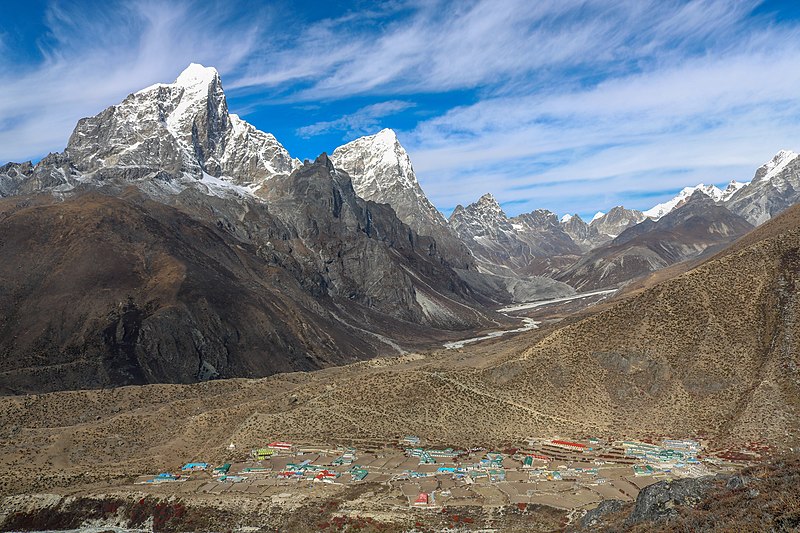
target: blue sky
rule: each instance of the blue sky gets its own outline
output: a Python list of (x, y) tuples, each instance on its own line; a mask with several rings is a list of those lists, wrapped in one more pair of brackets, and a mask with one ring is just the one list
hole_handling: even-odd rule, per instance
[(153, 83), (172, 81), (190, 61), (214, 66), (220, 71), (231, 109), (262, 130), (272, 132), (297, 158), (312, 158), (358, 136), (393, 127), (410, 154), (419, 179), (432, 202), (445, 212), (491, 191), (512, 215), (538, 208), (589, 215), (619, 204), (644, 209), (669, 198), (685, 185), (749, 180), (757, 167), (782, 148), (800, 150), (800, 2), (733, 0), (497, 0), (352, 2), (136, 0), (125, 1), (4, 1), (0, 30), (0, 162), (39, 159), (48, 152), (62, 150), (75, 122), (121, 100), (128, 94)]

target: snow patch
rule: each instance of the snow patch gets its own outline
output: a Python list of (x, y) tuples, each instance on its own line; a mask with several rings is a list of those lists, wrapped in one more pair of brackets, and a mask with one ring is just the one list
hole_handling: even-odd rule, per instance
[(195, 87), (199, 87), (204, 88), (211, 84), (218, 76), (218, 71), (212, 67), (206, 67), (200, 64), (195, 63), (191, 63), (178, 77), (175, 82), (176, 85), (186, 88)]
[(212, 176), (202, 171), (202, 177), (199, 182), (206, 186), (211, 195), (223, 198), (232, 195), (247, 197), (254, 197), (254, 186), (246, 187), (240, 186), (226, 180)]
[(749, 184), (749, 182), (738, 182), (733, 179), (722, 193), (721, 201), (727, 201), (731, 197), (739, 190), (743, 187)]
[(752, 181), (768, 181), (779, 174), (793, 161), (798, 157), (798, 154), (789, 150), (781, 150), (768, 162), (759, 169), (759, 171), (764, 170), (765, 172), (761, 178), (755, 179)]

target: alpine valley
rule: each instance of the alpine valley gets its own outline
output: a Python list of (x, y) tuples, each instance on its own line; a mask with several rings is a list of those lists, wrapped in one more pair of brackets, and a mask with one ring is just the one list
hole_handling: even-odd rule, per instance
[[(693, 511), (747, 498), (757, 502), (780, 482), (791, 486), (800, 469), (790, 454), (800, 445), (800, 156), (784, 149), (755, 171), (751, 182), (686, 187), (673, 199), (643, 212), (618, 205), (590, 220), (540, 209), (509, 218), (490, 191), (446, 217), (428, 200), (394, 131), (386, 128), (303, 162), (291, 156), (278, 140), (230, 112), (217, 70), (192, 63), (174, 82), (151, 85), (77, 124), (63, 152), (0, 167), (0, 503), (0, 529), (11, 530), (147, 527), (154, 530), (481, 530), (558, 531), (568, 528), (657, 530), (665, 516), (674, 524), (714, 525)], [(763, 512), (750, 530), (785, 519), (797, 528), (797, 507)], [(787, 497), (800, 501), (795, 482)]]

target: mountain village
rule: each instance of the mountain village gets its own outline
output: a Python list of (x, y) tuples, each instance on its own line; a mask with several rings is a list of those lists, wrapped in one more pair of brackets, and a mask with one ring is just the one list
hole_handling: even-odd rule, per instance
[(559, 439), (530, 439), (524, 446), (495, 450), (475, 448), (465, 450), (427, 446), (416, 436), (407, 436), (390, 446), (364, 443), (358, 447), (309, 445), (277, 441), (246, 453), (230, 443), (227, 450), (230, 462), (216, 465), (201, 461), (190, 461), (175, 471), (140, 477), (135, 483), (158, 495), (207, 494), (238, 494), (278, 499), (300, 497), (328, 485), (377, 484), (383, 486), (380, 497), (386, 505), (425, 509), (440, 509), (453, 505), (491, 507), (541, 505), (576, 511), (593, 506), (605, 499), (635, 500), (640, 490), (658, 481), (699, 477), (732, 472), (757, 459), (757, 453), (732, 455), (706, 453), (700, 442), (688, 439), (664, 439), (660, 442), (622, 441), (609, 442), (596, 438), (574, 441)]

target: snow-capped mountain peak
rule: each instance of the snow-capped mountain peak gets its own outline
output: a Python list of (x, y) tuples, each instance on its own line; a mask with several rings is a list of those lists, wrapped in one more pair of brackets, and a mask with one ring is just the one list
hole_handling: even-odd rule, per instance
[(470, 263), (469, 253), (453, 232), (443, 215), (429, 200), (423, 191), (417, 179), (408, 154), (399, 141), (395, 132), (391, 129), (386, 128), (375, 134), (361, 137), (335, 149), (330, 158), (336, 168), (350, 175), (355, 192), (363, 199), (389, 204), (395, 211), (399, 219), (408, 225), (421, 235), (434, 237), (439, 247), (445, 254), (463, 264)]
[(364, 198), (393, 204), (383, 197), (386, 191), (398, 188), (414, 194), (424, 196), (414, 173), (410, 158), (392, 129), (386, 128), (375, 134), (359, 138), (335, 149), (330, 157), (336, 167), (346, 171), (351, 175), (356, 192)]
[(192, 63), (184, 69), (172, 83), (156, 83), (133, 93), (137, 95), (147, 94), (159, 89), (166, 90), (172, 89), (181, 90), (181, 99), (193, 100), (204, 99), (208, 96), (209, 87), (213, 85), (221, 85), (219, 73), (214, 67), (206, 67), (200, 64)]
[(375, 147), (382, 147), (387, 150), (393, 150), (399, 142), (395, 131), (390, 128), (384, 128), (377, 133), (371, 136), (367, 136)]
[(749, 184), (749, 182), (739, 182), (732, 179), (724, 191), (722, 191), (721, 200), (726, 201), (731, 197), (739, 190), (743, 187)]
[(725, 193), (714, 185), (706, 185), (701, 183), (692, 187), (685, 187), (673, 198), (666, 202), (658, 204), (652, 208), (643, 212), (646, 217), (657, 220), (673, 210), (684, 204), (696, 191), (700, 191), (716, 202), (725, 199)]
[[(93, 117), (80, 120), (69, 140), (67, 151), (77, 168), (83, 173), (90, 174), (104, 168), (125, 169), (126, 179), (139, 180), (161, 171), (174, 179), (192, 179), (203, 181), (205, 174), (254, 192), (264, 181), (276, 175), (289, 173), (300, 165), (272, 135), (262, 132), (229, 112), (220, 77), (216, 69), (192, 63), (171, 83), (155, 84), (130, 95), (122, 102)], [(107, 132), (102, 138), (96, 137), (99, 131)]]
[(217, 79), (219, 79), (219, 72), (213, 67), (206, 67), (200, 64), (195, 63), (191, 63), (188, 67), (182, 71), (176, 80), (174, 84), (184, 87), (207, 86)]
[(752, 182), (754, 183), (762, 181), (767, 181), (781, 173), (788, 165), (798, 157), (798, 154), (790, 150), (780, 150), (771, 160), (763, 165), (758, 169)]
[(607, 214), (601, 211), (598, 211), (592, 218), (590, 222), (593, 222), (599, 219)]
[(563, 224), (569, 222), (573, 217), (573, 215), (569, 214), (565, 214), (560, 218), (560, 222)]

